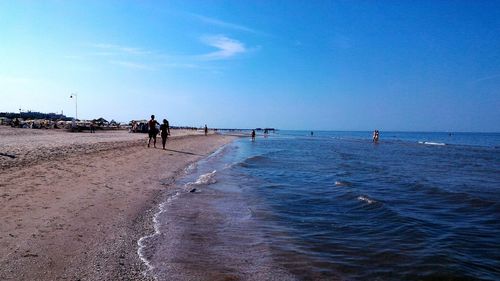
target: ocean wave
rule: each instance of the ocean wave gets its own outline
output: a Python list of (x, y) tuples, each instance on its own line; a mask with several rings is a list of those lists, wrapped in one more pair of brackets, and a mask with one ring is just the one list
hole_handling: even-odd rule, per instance
[(357, 199), (361, 201), (368, 203), (366, 204), (371, 204), (376, 202), (376, 201), (365, 196), (358, 196)]
[(187, 166), (184, 170), (184, 174), (189, 174), (195, 171), (197, 167), (197, 162), (194, 162)]
[(160, 227), (159, 218), (166, 210), (166, 206), (178, 197), (180, 193), (176, 191), (174, 194), (168, 197), (166, 201), (163, 202), (158, 205), (158, 212), (155, 213), (153, 217), (153, 226), (154, 230), (153, 233), (142, 237), (137, 241), (138, 248), (137, 253), (140, 259), (146, 266), (146, 271), (142, 273), (145, 275), (150, 271), (154, 269), (154, 267), (151, 263), (150, 259), (147, 257), (146, 250), (146, 246), (147, 241), (161, 234)]
[(250, 168), (256, 165), (262, 164), (268, 162), (271, 158), (268, 157), (263, 155), (252, 155), (254, 156), (250, 156), (245, 159), (241, 161), (226, 165), (227, 168), (232, 168), (236, 166), (242, 167), (245, 168)]
[(254, 155), (256, 156), (252, 156), (247, 158), (242, 162), (251, 163), (257, 163), (269, 160), (269, 158), (263, 155)]
[(206, 185), (213, 184), (217, 182), (215, 178), (216, 172), (218, 171), (214, 170), (213, 171), (205, 174), (200, 175), (196, 180), (197, 181), (187, 183), (186, 186), (199, 185)]
[(422, 141), (417, 142), (420, 144), (429, 145), (444, 146), (446, 145), (446, 143), (432, 142)]
[(252, 165), (247, 164), (243, 162), (238, 162), (236, 163), (235, 163), (230, 166), (231, 168), (235, 166), (237, 166), (245, 168), (248, 168)]
[(352, 183), (345, 181), (335, 181), (335, 186), (351, 186), (352, 184)]

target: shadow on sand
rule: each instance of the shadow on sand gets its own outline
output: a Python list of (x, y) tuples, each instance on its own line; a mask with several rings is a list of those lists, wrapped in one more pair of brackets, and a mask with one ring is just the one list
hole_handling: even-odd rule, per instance
[(164, 150), (174, 152), (181, 153), (190, 155), (203, 156), (205, 155), (203, 155), (190, 152), (176, 150), (170, 149), (166, 149)]
[(14, 155), (12, 155), (4, 153), (0, 153), (0, 156), (3, 156), (8, 157), (13, 159), (17, 157)]

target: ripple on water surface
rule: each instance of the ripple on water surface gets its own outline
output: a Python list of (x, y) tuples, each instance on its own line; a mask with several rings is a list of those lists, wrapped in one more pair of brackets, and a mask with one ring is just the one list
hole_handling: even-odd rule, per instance
[[(184, 192), (170, 203), (158, 218), (162, 238), (150, 244), (151, 264), (157, 264), (155, 274), (165, 277), (188, 272), (190, 277), (205, 280), (227, 278), (239, 278), (243, 280), (262, 280), (274, 276), (281, 280), (500, 280), (498, 266), (500, 247), (497, 240), (500, 227), (500, 151), (490, 144), (499, 143), (500, 135), (476, 136), (460, 135), (455, 138), (442, 134), (395, 133), (392, 138), (375, 145), (355, 132), (317, 132), (314, 137), (305, 137), (297, 131), (284, 136), (273, 135), (253, 142), (243, 139), (228, 146), (215, 157), (196, 164), (196, 168), (178, 183), (179, 187), (196, 184), (197, 193)], [(204, 276), (201, 268), (209, 268)]]

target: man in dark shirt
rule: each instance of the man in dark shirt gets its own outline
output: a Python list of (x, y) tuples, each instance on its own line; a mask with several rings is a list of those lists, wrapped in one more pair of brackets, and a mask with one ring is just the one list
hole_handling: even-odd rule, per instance
[(156, 125), (159, 124), (155, 119), (155, 115), (151, 115), (151, 119), (148, 121), (148, 125), (149, 129), (148, 132), (149, 136), (148, 147), (150, 147), (150, 143), (152, 138), (154, 142), (153, 144), (156, 149), (156, 136), (158, 132), (157, 133)]

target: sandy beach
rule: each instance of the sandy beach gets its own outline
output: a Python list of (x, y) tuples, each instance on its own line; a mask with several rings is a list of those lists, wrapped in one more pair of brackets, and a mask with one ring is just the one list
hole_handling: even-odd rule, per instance
[(151, 229), (150, 220), (159, 197), (189, 164), (203, 158), (222, 145), (231, 141), (234, 137), (212, 134), (205, 136), (196, 131), (172, 130), (172, 135), (167, 144), (167, 150), (160, 149), (162, 143), (158, 140), (156, 149), (146, 147), (147, 136), (143, 134), (132, 134), (125, 131), (112, 131), (91, 133), (70, 133), (60, 130), (45, 130), (15, 129), (0, 125), (0, 152), (14, 157), (0, 156), (0, 216), (2, 220), (0, 227), (0, 280), (146, 280), (142, 273), (144, 267), (137, 254), (137, 240)]

